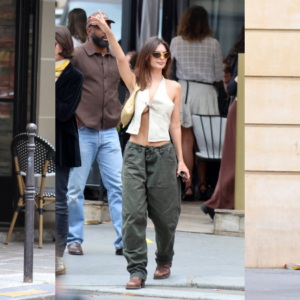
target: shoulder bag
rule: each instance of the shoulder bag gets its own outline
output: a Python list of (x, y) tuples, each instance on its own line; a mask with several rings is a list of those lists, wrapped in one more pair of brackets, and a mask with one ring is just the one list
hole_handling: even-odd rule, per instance
[(133, 91), (130, 96), (123, 109), (122, 108), (121, 117), (121, 121), (124, 129), (125, 126), (126, 127), (131, 120), (133, 116), (135, 109), (135, 98), (136, 94), (140, 89), (140, 87), (136, 84)]

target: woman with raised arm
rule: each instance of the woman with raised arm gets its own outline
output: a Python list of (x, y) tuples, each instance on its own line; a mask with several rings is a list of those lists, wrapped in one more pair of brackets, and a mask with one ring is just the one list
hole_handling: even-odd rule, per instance
[[(116, 57), (120, 74), (131, 94), (137, 85), (141, 88), (135, 96), (135, 113), (127, 132), (131, 134), (130, 139), (125, 148), (122, 176), (123, 180), (123, 206), (122, 210), (123, 224), (123, 251), (128, 263), (127, 269), (130, 274), (130, 281), (126, 284), (126, 289), (138, 289), (145, 286), (145, 282), (147, 275), (147, 249), (146, 238), (147, 212), (155, 227), (157, 248), (156, 253), (157, 268), (154, 274), (154, 279), (163, 279), (169, 277), (174, 253), (173, 249), (175, 231), (180, 213), (181, 197), (181, 184), (178, 178), (179, 174), (184, 175), (183, 180), (188, 180), (190, 176), (187, 168), (184, 163), (182, 155), (180, 115), (181, 87), (178, 83), (167, 79), (167, 74), (171, 64), (169, 45), (164, 41), (156, 37), (152, 37), (147, 40), (140, 51), (134, 71), (131, 71), (126, 57), (99, 10), (99, 15), (92, 17), (95, 22), (105, 33), (112, 51)], [(169, 131), (170, 132), (174, 145), (170, 141)]]

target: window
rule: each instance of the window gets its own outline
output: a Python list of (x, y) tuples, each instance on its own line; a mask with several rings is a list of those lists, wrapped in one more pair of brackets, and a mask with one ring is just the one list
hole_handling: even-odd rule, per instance
[(16, 27), (15, 23), (16, 5), (15, 0), (6, 0), (0, 2), (0, 137), (1, 141), (0, 146), (0, 177), (10, 177), (12, 173), (11, 157), (10, 150), (10, 145), (13, 135), (13, 109), (14, 87), (15, 56), (15, 33)]
[(225, 58), (233, 46), (239, 34), (241, 29), (244, 25), (245, 13), (245, 9), (244, 0), (190, 0), (190, 6), (198, 5), (204, 7), (208, 11), (209, 17), (210, 26), (214, 33), (214, 37), (219, 41), (221, 46), (223, 57)]
[(101, 1), (78, 1), (74, 1), (69, 1), (66, 6), (60, 24), (66, 26), (67, 26), (68, 22), (68, 13), (72, 10), (76, 8), (80, 8), (86, 11), (87, 17), (93, 13), (97, 12), (99, 8), (103, 12), (108, 15), (109, 19), (113, 20), (115, 23), (111, 23), (111, 27), (118, 42), (121, 38), (122, 13), (122, 0), (116, 1), (103, 0)]

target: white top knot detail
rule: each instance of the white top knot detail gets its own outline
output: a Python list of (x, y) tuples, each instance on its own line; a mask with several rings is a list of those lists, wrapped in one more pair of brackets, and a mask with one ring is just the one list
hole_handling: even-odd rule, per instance
[(164, 77), (163, 77), (156, 93), (153, 98), (151, 102), (149, 102), (149, 89), (139, 90), (136, 95), (135, 102), (135, 112), (132, 120), (128, 128), (127, 133), (137, 135), (139, 131), (141, 124), (141, 117), (144, 110), (147, 105), (149, 108), (149, 125), (148, 142), (170, 141), (169, 127), (173, 110), (175, 106), (168, 96), (166, 89), (165, 81)]

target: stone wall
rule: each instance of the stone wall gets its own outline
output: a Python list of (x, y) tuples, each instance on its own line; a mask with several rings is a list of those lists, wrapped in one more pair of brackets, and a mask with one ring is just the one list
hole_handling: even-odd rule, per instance
[(245, 0), (246, 19), (245, 23), (246, 35), (245, 80), (245, 200), (246, 210), (245, 226), (246, 238), (245, 242), (246, 250), (245, 263), (247, 267), (281, 267), (284, 263), (295, 262), (300, 263), (300, 195), (299, 191), (300, 181), (300, 59), (299, 51), (300, 47), (300, 17), (298, 0)]
[[(45, 138), (55, 147), (55, 4), (54, 0), (40, 0), (39, 31), (39, 51), (38, 74), (37, 110), (37, 134)], [(54, 228), (55, 220), (54, 213), (46, 213), (44, 216), (44, 228)], [(46, 178), (46, 187), (55, 187), (55, 177)], [(54, 210), (54, 205), (50, 205), (46, 206), (46, 210)], [(40, 180), (38, 180), (37, 185), (40, 186)], [(37, 213), (35, 218), (38, 218)]]

